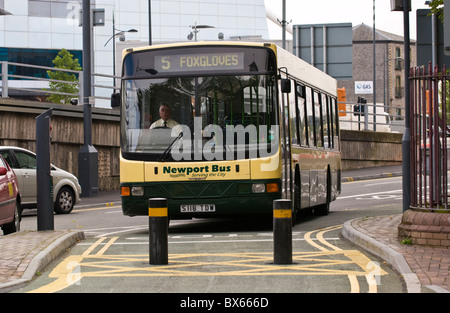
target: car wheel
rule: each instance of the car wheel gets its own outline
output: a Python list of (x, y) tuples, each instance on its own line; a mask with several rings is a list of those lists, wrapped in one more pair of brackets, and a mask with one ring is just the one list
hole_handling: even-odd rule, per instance
[(55, 213), (60, 214), (69, 214), (73, 209), (75, 202), (75, 198), (74, 194), (71, 189), (70, 189), (66, 187), (62, 187), (59, 191), (56, 198), (54, 209)]
[(10, 223), (6, 224), (2, 227), (4, 235), (8, 235), (9, 234), (20, 231), (20, 219), (19, 206), (17, 202), (16, 202), (14, 214), (14, 220)]

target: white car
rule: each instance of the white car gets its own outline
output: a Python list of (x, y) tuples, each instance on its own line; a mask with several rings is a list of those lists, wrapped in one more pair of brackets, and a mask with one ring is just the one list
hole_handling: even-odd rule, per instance
[[(20, 204), (21, 209), (28, 208), (35, 208), (37, 205), (37, 190), (36, 167), (36, 154), (23, 148), (8, 146), (0, 146), (0, 153), (9, 165), (14, 171), (18, 180), (21, 199)], [(51, 164), (51, 174), (52, 178), (54, 210), (56, 214), (69, 214), (73, 209), (74, 205), (80, 201), (81, 189), (78, 179), (74, 175)]]

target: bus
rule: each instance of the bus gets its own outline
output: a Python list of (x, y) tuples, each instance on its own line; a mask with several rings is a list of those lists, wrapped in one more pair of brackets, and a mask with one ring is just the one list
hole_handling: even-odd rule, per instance
[(291, 199), (293, 219), (301, 209), (311, 209), (320, 214), (328, 214), (330, 204), (341, 192), (340, 180), (341, 170), (336, 80), (272, 43), (216, 42), (196, 42), (192, 43), (179, 43), (127, 49), (123, 51), (123, 61), (120, 93), (111, 95), (111, 106), (121, 108), (121, 128), (120, 185), (123, 214), (129, 216), (148, 215), (148, 199), (153, 198), (167, 198), (169, 219), (183, 219), (267, 214), (272, 212), (274, 199)]

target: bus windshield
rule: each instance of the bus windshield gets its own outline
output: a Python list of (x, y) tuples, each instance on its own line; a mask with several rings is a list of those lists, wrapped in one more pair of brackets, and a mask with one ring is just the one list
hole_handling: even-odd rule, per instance
[(208, 76), (198, 76), (164, 77), (132, 79), (123, 80), (122, 93), (121, 145), (124, 158), (153, 161), (195, 161), (253, 158), (271, 155), (278, 147), (277, 133), (276, 84), (276, 75), (240, 75)]

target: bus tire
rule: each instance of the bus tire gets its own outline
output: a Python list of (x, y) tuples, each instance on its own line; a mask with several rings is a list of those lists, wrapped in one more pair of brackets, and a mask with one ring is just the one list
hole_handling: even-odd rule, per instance
[(292, 224), (293, 226), (296, 224), (297, 220), (297, 215), (299, 214), (301, 207), (300, 191), (300, 187), (298, 184), (294, 184), (294, 191), (293, 200), (294, 202), (292, 214)]

